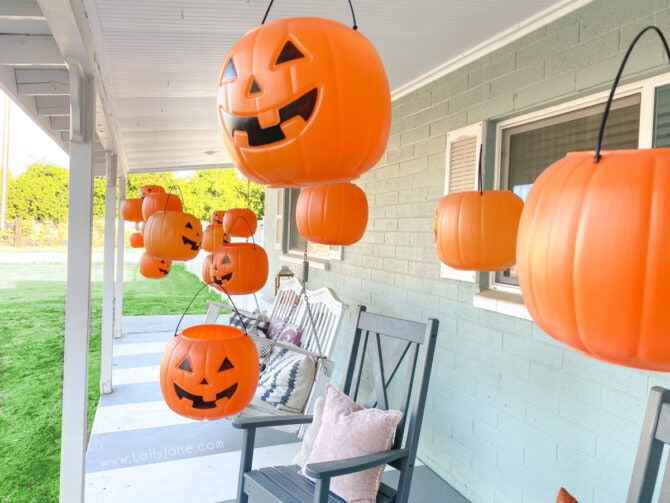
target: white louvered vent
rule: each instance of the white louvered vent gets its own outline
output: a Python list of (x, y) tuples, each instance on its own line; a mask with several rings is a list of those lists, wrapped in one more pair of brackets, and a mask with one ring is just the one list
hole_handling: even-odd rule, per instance
[[(447, 143), (445, 185), (445, 194), (461, 191), (477, 190), (477, 174), (480, 148), (484, 128), (484, 124), (481, 122), (447, 133)], [(441, 263), (440, 277), (445, 278), (471, 282), (478, 282), (478, 272), (457, 270)]]
[(450, 151), (448, 181), (448, 192), (471, 190), (475, 189), (478, 138), (475, 136), (466, 136), (453, 141), (450, 146)]

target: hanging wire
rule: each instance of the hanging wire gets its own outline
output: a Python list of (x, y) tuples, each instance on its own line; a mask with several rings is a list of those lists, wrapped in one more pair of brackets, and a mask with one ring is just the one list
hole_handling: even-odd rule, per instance
[(600, 154), (605, 127), (612, 103), (615, 91), (623, 72), (624, 67), (635, 45), (638, 41), (648, 30), (652, 30), (656, 32), (660, 38), (668, 58), (670, 61), (670, 48), (664, 35), (658, 27), (651, 25), (641, 30), (628, 47), (617, 73), (605, 107), (597, 139), (595, 152), (594, 155), (594, 162), (598, 163), (601, 156)]
[[(356, 30), (358, 28), (354, 10), (351, 0), (347, 0), (350, 7), (353, 23), (352, 29)], [(271, 8), (273, 4), (274, 0), (270, 0), (270, 1), (267, 8), (262, 20), (261, 25), (265, 23), (268, 16)]]
[(480, 194), (480, 196), (483, 195), (483, 177), (482, 160), (483, 146), (484, 145), (480, 144), (479, 154), (478, 169), (478, 187)]
[(226, 294), (227, 297), (230, 302), (233, 309), (240, 319), (245, 335), (249, 335), (246, 323), (243, 317), (232, 299), (231, 295), (227, 291), (224, 287), (220, 285), (215, 282), (206, 282), (199, 288), (191, 299), (186, 308), (180, 317), (176, 326), (174, 336), (177, 336), (178, 334), (179, 327), (189, 309), (197, 297), (202, 291), (207, 286), (214, 285)]

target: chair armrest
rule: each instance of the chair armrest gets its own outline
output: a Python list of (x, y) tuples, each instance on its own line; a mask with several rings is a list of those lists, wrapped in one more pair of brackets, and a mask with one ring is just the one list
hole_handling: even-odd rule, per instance
[(313, 419), (313, 415), (282, 415), (278, 416), (264, 416), (234, 417), (232, 423), (235, 428), (242, 429), (254, 429), (262, 427), (267, 427), (300, 424), (307, 424), (311, 423)]
[(331, 461), (307, 464), (304, 469), (306, 474), (310, 477), (316, 479), (323, 479), (352, 473), (364, 470), (388, 463), (395, 460), (408, 456), (408, 449), (397, 449), (395, 450), (375, 453), (357, 457)]

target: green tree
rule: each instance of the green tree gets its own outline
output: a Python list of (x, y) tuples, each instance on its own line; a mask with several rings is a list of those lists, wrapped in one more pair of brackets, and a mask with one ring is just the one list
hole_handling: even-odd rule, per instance
[(105, 201), (106, 181), (106, 177), (95, 177), (94, 180), (93, 208), (93, 214), (94, 218), (100, 218), (104, 217), (105, 211)]
[(178, 182), (180, 187), (186, 211), (195, 215), (203, 220), (209, 220), (212, 212), (216, 210), (225, 210), (238, 207), (248, 208), (254, 211), (259, 219), (263, 219), (264, 209), (264, 200), (265, 188), (261, 185), (239, 177), (234, 169), (224, 168), (225, 169), (200, 170), (190, 177)]
[(28, 166), (25, 172), (15, 177), (10, 178), (8, 186), (8, 197), (7, 214), (10, 219), (19, 218), (24, 220), (61, 221), (67, 221), (68, 193), (68, 170), (62, 167), (38, 162)]

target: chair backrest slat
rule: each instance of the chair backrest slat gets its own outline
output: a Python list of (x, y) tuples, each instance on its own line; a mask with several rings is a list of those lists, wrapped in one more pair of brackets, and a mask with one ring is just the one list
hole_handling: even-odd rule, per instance
[[(651, 503), (654, 493), (659, 469), (665, 445), (670, 443), (670, 390), (660, 387), (653, 387), (650, 392), (634, 465), (626, 503)], [(670, 469), (666, 467), (661, 488), (661, 494), (665, 494), (665, 499), (662, 495), (658, 501), (670, 501)]]
[[(418, 442), (434, 353), (439, 322), (430, 318), (426, 324), (366, 312), (364, 306), (359, 306), (349, 363), (345, 376), (343, 390), (356, 401), (368, 407), (387, 409), (391, 406), (404, 414), (396, 429), (393, 448), (406, 448), (409, 453), (408, 458), (402, 458), (390, 464), (400, 471), (397, 501), (406, 501), (407, 493)], [(364, 392), (368, 393), (366, 400), (361, 396)], [(372, 383), (365, 382), (364, 378), (372, 379)], [(401, 398), (396, 405), (398, 394)]]

